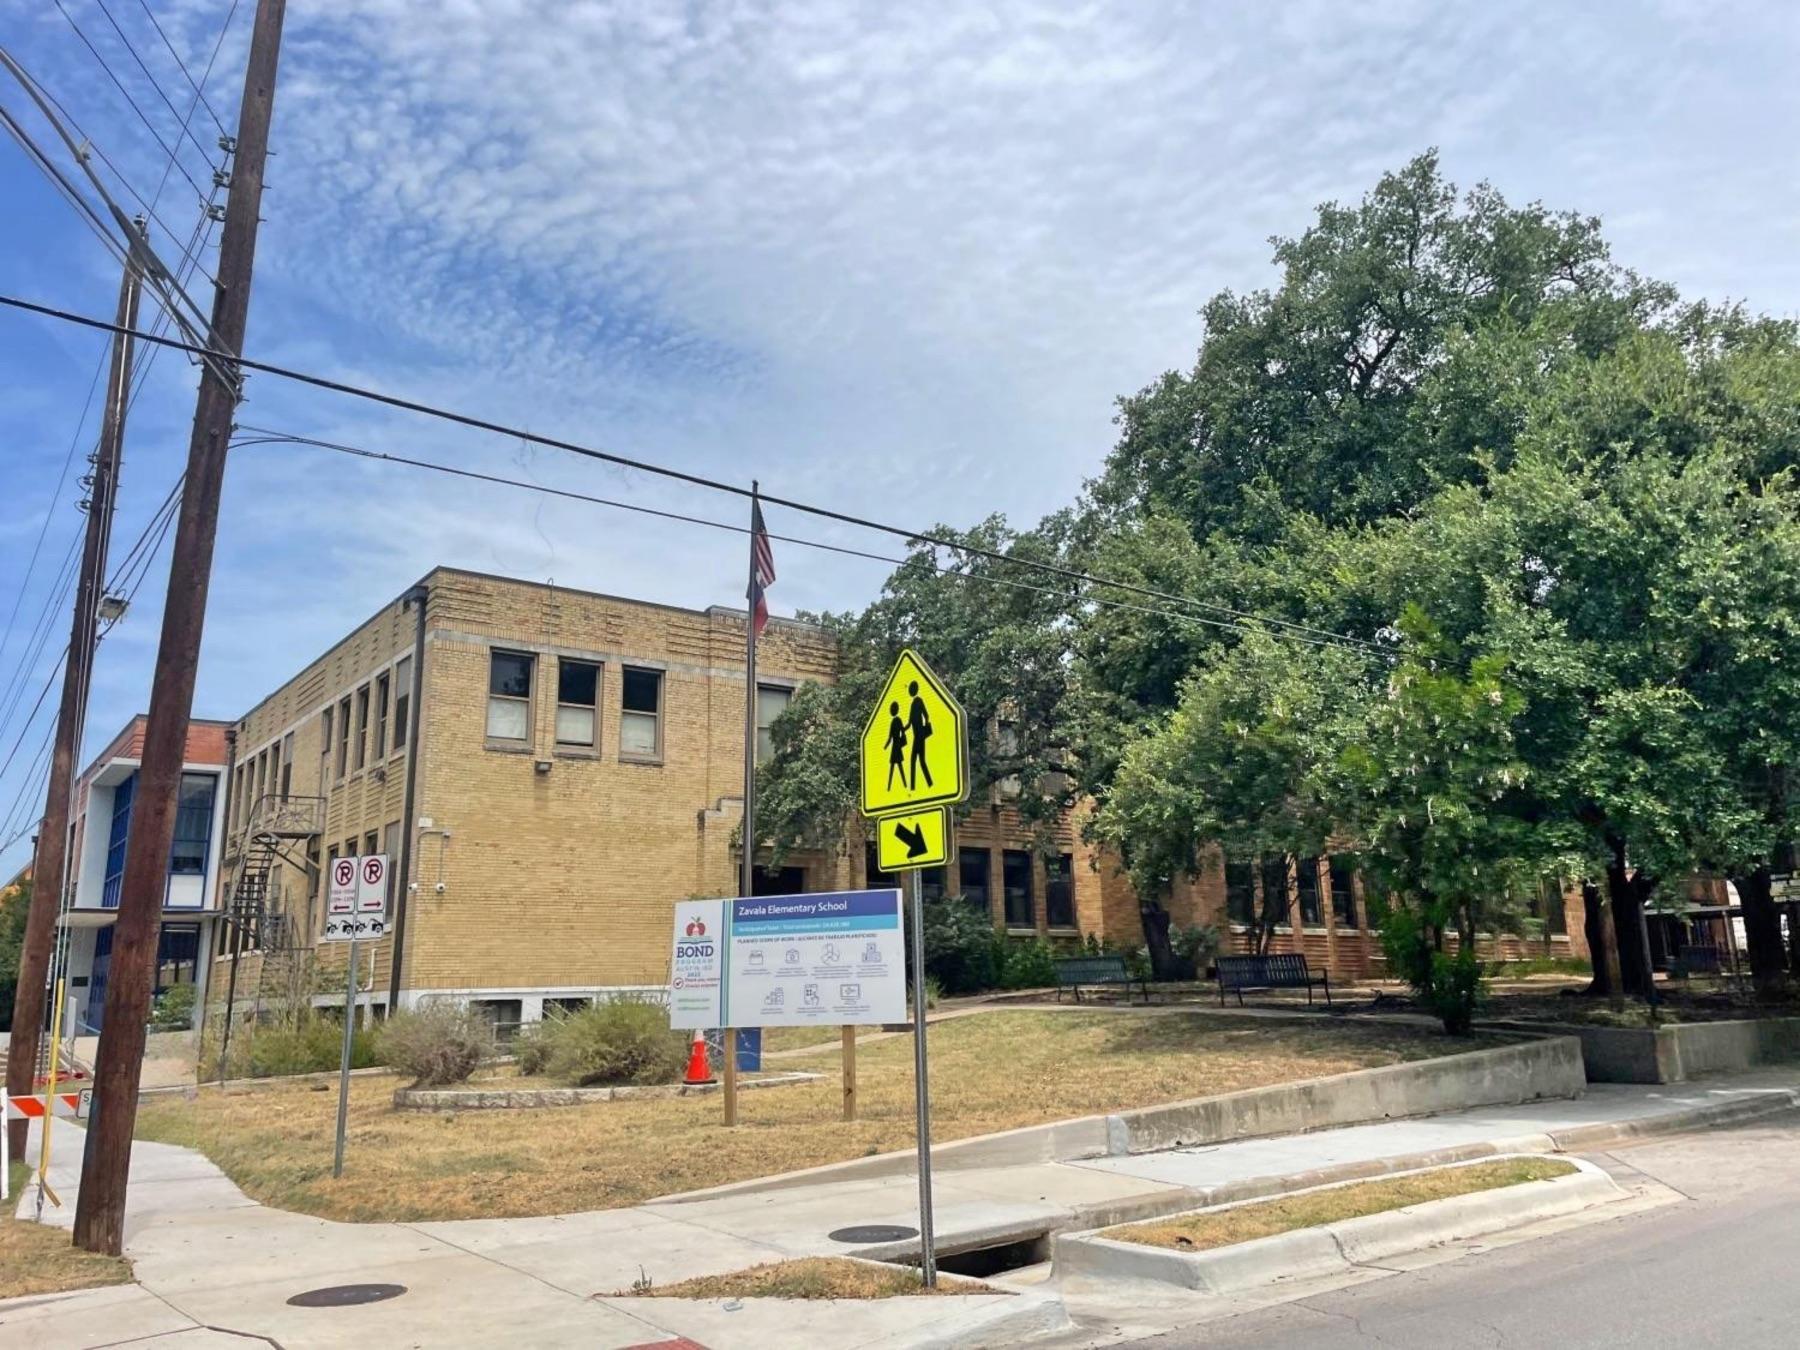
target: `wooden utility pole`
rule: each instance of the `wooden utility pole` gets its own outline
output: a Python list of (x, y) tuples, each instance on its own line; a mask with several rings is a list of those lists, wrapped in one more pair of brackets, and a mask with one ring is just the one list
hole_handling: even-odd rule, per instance
[(127, 850), (94, 1083), (94, 1096), (74, 1227), (74, 1243), (88, 1250), (120, 1255), (141, 1066), (179, 783), (194, 690), (228, 444), (240, 391), (238, 363), (244, 337), (286, 0), (259, 0), (251, 39), (221, 244), (208, 344), (217, 355), (204, 358)]
[[(133, 341), (125, 333), (114, 333), (101, 429), (88, 500), (88, 513), (44, 812), (33, 865), (33, 891), (22, 948), (7, 1062), (6, 1092), (13, 1095), (32, 1094), (44, 1025), (47, 977), (67, 875), (72, 785), (90, 687), (100, 604), (103, 595), (133, 357)], [(136, 327), (141, 280), (136, 249), (130, 250), (118, 300), (116, 324), (128, 330)], [(9, 1122), (9, 1156), (24, 1157), (28, 1120)]]

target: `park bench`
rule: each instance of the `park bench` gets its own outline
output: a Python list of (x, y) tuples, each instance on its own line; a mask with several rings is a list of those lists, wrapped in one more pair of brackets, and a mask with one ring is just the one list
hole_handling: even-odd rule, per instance
[(1306, 988), (1309, 1006), (1312, 1002), (1312, 989), (1316, 986), (1323, 989), (1328, 1005), (1331, 1001), (1327, 974), (1310, 972), (1305, 955), (1298, 953), (1280, 953), (1264, 955), (1221, 955), (1215, 959), (1222, 1007), (1228, 992), (1236, 992), (1242, 1007), (1244, 990)]
[(1073, 988), (1077, 1002), (1082, 1002), (1082, 986), (1122, 985), (1126, 987), (1128, 999), (1130, 987), (1135, 984), (1142, 988), (1145, 1002), (1149, 1001), (1147, 982), (1130, 975), (1123, 957), (1118, 955), (1098, 955), (1057, 959), (1055, 963), (1059, 1003), (1064, 989)]

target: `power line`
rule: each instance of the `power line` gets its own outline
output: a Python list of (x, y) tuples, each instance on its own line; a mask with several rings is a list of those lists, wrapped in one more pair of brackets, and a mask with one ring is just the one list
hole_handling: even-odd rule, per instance
[[(204, 91), (239, 6), (239, 0), (232, 0), (221, 25), (205, 68), (195, 89), (195, 99), (189, 105), (188, 120), (192, 118), (195, 104), (204, 101)], [(166, 163), (153, 201), (159, 201), (174, 163), (172, 159)], [(235, 138), (226, 133), (221, 125), (221, 147), (229, 154), (235, 151)], [(213, 195), (207, 198), (208, 216), (212, 215)], [(218, 189), (218, 180), (215, 175), (214, 195)], [(207, 107), (210, 115), (212, 109), (208, 102)], [(213, 114), (216, 124), (217, 115)]]
[[(261, 444), (297, 444), (334, 451), (355, 457), (431, 471), (479, 482), (509, 487), (742, 535), (752, 533), (747, 526), (526, 481), (336, 442), (247, 425), (239, 429), (256, 434), (232, 442), (233, 450)], [(929, 557), (928, 563), (937, 574), (1051, 597), (1071, 606), (1083, 604), (1142, 613), (1180, 623), (1190, 623), (1246, 634), (1271, 631), (1257, 618), (1236, 622), (1129, 602), (1092, 596), (1085, 597), (1001, 576), (956, 570)], [(769, 533), (772, 540), (899, 567), (916, 562), (924, 555), (900, 558), (793, 535)], [(1344, 643), (1277, 631), (1271, 635), (1320, 647), (1345, 647)]]
[[(752, 490), (740, 485), (563, 440), (376, 390), (266, 362), (217, 352), (172, 339), (138, 334), (146, 340), (204, 355), (222, 356), (240, 367), (455, 424), (743, 498), (751, 497)], [(1271, 618), (1134, 583), (1094, 575), (1072, 568), (1025, 558), (762, 491), (761, 502), (992, 561), (1010, 564), (1073, 583), (1106, 587), (1150, 599), (1253, 621), (1269, 629), (1309, 635), (1314, 639), (1374, 652), (1383, 650), (1375, 642), (1288, 620)], [(117, 324), (0, 293), (1, 305), (103, 331), (118, 331)]]
[[(77, 36), (131, 108), (145, 128), (193, 189), (197, 197), (204, 199), (205, 194), (197, 182), (177, 160), (176, 148), (169, 145), (163, 138), (112, 68), (110, 64), (89, 39), (79, 24), (64, 6), (61, 0), (54, 0), (56, 6)], [(177, 147), (181, 139), (177, 136)]]
[[(205, 99), (203, 91), (204, 78), (197, 84), (146, 0), (138, 0), (139, 5), (194, 93), (197, 101), (204, 107), (222, 136), (229, 136), (227, 129), (210, 102)], [(187, 118), (191, 119), (193, 109), (191, 107)], [(184, 128), (188, 119), (183, 119)], [(237, 7), (234, 0), (233, 11)]]

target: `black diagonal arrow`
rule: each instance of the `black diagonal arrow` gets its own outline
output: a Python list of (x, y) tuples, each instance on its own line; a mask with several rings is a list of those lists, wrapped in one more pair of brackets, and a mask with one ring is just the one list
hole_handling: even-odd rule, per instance
[(919, 857), (928, 851), (923, 834), (917, 827), (899, 823), (895, 828), (895, 836), (901, 842), (907, 845), (909, 859)]

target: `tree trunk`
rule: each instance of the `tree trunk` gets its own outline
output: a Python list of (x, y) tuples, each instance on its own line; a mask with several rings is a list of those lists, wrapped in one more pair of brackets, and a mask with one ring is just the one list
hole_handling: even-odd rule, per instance
[(1653, 886), (1652, 881), (1640, 872), (1634, 877), (1628, 868), (1624, 840), (1616, 837), (1610, 841), (1613, 855), (1607, 867), (1606, 881), (1622, 982), (1619, 987), (1623, 993), (1647, 1001), (1653, 999), (1653, 974), (1649, 966), (1647, 949), (1642, 937), (1644, 903)]
[(1160, 903), (1140, 904), (1140, 915), (1153, 977), (1159, 981), (1171, 981), (1177, 978), (1177, 959), (1169, 937), (1172, 917)]
[(1780, 995), (1786, 983), (1787, 954), (1783, 949), (1780, 918), (1771, 898), (1770, 868), (1765, 865), (1731, 879), (1740, 898), (1745, 928), (1749, 963), (1756, 993), (1759, 998), (1772, 998)]
[(1612, 995), (1619, 986), (1616, 950), (1609, 961), (1605, 900), (1599, 888), (1589, 881), (1583, 881), (1584, 929), (1594, 975), (1584, 992), (1586, 996), (1599, 997)]

